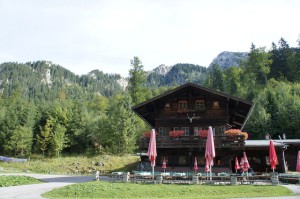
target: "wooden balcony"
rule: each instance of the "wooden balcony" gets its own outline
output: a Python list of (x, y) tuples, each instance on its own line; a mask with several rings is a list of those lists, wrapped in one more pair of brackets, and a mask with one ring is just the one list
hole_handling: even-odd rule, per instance
[[(156, 145), (157, 149), (168, 148), (193, 148), (198, 149), (200, 148), (205, 149), (206, 145), (206, 138), (204, 138), (197, 136), (180, 136), (176, 138), (174, 138), (170, 136), (157, 136), (156, 139)], [(245, 144), (244, 140), (242, 136), (237, 136), (233, 137), (227, 136), (214, 136), (214, 140), (215, 148), (220, 149), (225, 148), (229, 149), (238, 150), (243, 149)], [(140, 148), (143, 149), (147, 149), (149, 145), (149, 137), (142, 137), (140, 140)]]

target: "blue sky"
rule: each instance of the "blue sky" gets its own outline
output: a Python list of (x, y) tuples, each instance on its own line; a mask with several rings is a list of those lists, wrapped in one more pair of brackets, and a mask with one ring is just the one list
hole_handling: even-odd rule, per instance
[(64, 67), (77, 74), (85, 74), (96, 68), (106, 73), (117, 73), (127, 77), (130, 67), (130, 61), (135, 55), (141, 59), (145, 70), (150, 70), (162, 64), (171, 65), (178, 63), (189, 63), (207, 66), (221, 51), (233, 51), (248, 52), (252, 42), (258, 47), (265, 47), (269, 50), (272, 42), (277, 43), (282, 36), (292, 47), (296, 47), (300, 31), (299, 25), (300, 13), (300, 0), (213, 0), (209, 1), (199, 0), (67, 0), (0, 0), (0, 63), (10, 61), (22, 62), (42, 60), (51, 61)]

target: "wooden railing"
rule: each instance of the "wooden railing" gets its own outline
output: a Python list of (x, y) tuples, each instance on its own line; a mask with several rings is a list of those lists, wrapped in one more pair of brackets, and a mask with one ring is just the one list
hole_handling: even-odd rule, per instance
[[(157, 136), (156, 139), (156, 147), (159, 148), (205, 148), (206, 146), (206, 138), (204, 138), (197, 136), (180, 136), (175, 138), (170, 136)], [(241, 136), (237, 136), (233, 137), (229, 136), (215, 136), (214, 139), (215, 148), (224, 148), (239, 149), (243, 149), (245, 143), (243, 137)], [(149, 138), (147, 137), (142, 137), (140, 140), (140, 148), (144, 148), (144, 149), (148, 148), (149, 144)]]

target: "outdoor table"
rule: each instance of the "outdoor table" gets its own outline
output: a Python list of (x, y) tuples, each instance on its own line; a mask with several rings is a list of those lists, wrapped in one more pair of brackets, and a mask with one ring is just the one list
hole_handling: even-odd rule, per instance
[(162, 176), (170, 176), (170, 173), (166, 172), (167, 173), (161, 173)]
[(122, 178), (123, 172), (111, 172), (111, 176), (114, 178)]
[(122, 172), (113, 172), (110, 174), (115, 175), (122, 175), (124, 173)]
[(186, 178), (186, 174), (184, 173), (173, 173), (172, 177), (174, 177), (176, 179)]

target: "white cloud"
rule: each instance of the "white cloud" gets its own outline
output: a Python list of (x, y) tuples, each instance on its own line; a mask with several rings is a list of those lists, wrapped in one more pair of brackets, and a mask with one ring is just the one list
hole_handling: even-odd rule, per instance
[(254, 1), (241, 1), (219, 0), (209, 1), (193, 0), (181, 1), (177, 0), (167, 1), (151, 0), (127, 1), (116, 0), (108, 1), (84, 0), (65, 1), (10, 0), (12, 1), (0, 0), (0, 21), (1, 25), (0, 40), (0, 62), (11, 61), (25, 62), (26, 61), (49, 60), (61, 65), (78, 74), (85, 74), (94, 69), (98, 69), (108, 73), (117, 73), (127, 76), (130, 66), (130, 60), (137, 55), (142, 61), (146, 70), (152, 69), (161, 64), (172, 65), (178, 63), (190, 63), (208, 66), (214, 57), (222, 51), (249, 51), (252, 42), (257, 46), (265, 46), (269, 48), (272, 42), (277, 43), (282, 36), (292, 46), (296, 46), (299, 32), (297, 21), (300, 17), (299, 10), (300, 2), (296, 0)]

